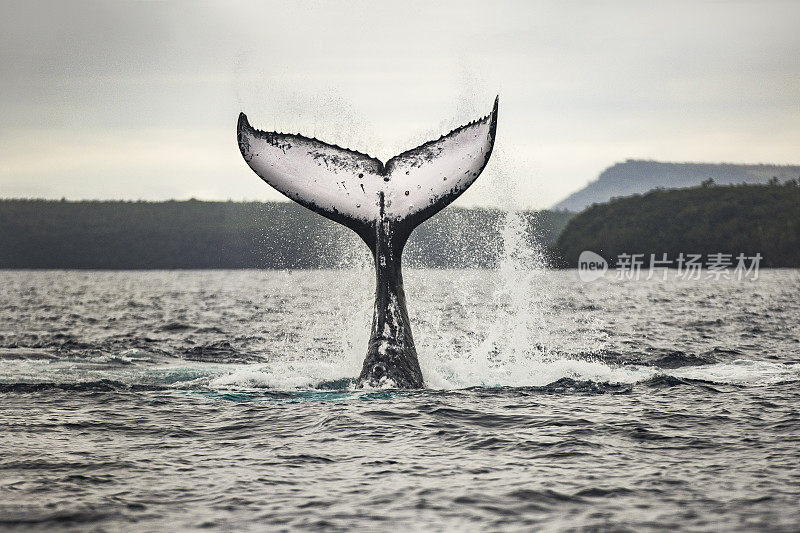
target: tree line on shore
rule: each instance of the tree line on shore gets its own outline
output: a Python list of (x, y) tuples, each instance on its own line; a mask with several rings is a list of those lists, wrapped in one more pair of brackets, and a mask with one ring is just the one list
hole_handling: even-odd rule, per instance
[(747, 184), (719, 186), (708, 180), (699, 187), (667, 190), (657, 189), (645, 194), (613, 199), (606, 203), (593, 205), (571, 219), (551, 249), (555, 265), (576, 268), (581, 251), (592, 250), (613, 265), (619, 257), (640, 255), (647, 266), (651, 257), (661, 260), (664, 256), (676, 267), (681, 254), (698, 254), (704, 257), (714, 254), (731, 255), (733, 259), (742, 254), (748, 257), (762, 256), (761, 267), (800, 267), (800, 187), (795, 179), (781, 183), (774, 179), (766, 184)]
[[(166, 269), (241, 268), (297, 269), (314, 268), (338, 268), (352, 265), (359, 250), (368, 258), (366, 248), (353, 232), (295, 204), (286, 202), (126, 201), (62, 201), (11, 199), (0, 200), (0, 268)], [(551, 266), (576, 268), (581, 251), (592, 250), (613, 265), (620, 256), (639, 255), (647, 267), (650, 256), (677, 262), (681, 254), (762, 256), (761, 267), (800, 267), (800, 188), (796, 179), (778, 183), (718, 186), (709, 180), (699, 187), (667, 190), (661, 189), (593, 205), (578, 214), (562, 211), (522, 211), (523, 238), (533, 241), (546, 250)], [(489, 209), (469, 209), (450, 207), (417, 228), (406, 247), (404, 262), (411, 267), (446, 268), (494, 268), (502, 255), (505, 211)]]
[[(243, 268), (293, 269), (345, 267), (353, 260), (353, 250), (367, 249), (353, 232), (293, 203), (283, 202), (209, 202), (196, 200), (156, 202), (132, 201), (60, 201), (11, 199), (0, 201), (0, 268), (164, 269)], [(456, 208), (452, 206), (417, 228), (406, 247), (404, 260), (409, 266), (443, 268), (485, 268), (495, 266), (503, 246), (501, 232), (505, 213), (501, 210)], [(527, 234), (546, 246), (553, 243), (572, 213), (540, 211), (522, 213)]]

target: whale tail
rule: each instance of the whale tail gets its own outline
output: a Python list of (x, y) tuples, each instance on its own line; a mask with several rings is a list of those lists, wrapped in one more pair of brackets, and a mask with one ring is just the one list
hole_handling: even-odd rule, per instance
[(385, 164), (376, 158), (315, 139), (298, 135), (259, 131), (250, 125), (245, 114), (240, 112), (238, 123), (238, 143), (243, 157), (252, 170), (267, 183), (289, 198), (323, 216), (349, 227), (361, 236), (374, 252), (374, 223), (388, 218), (398, 223), (396, 230), (409, 235), (414, 228), (451, 203), (475, 181), (486, 165), (493, 149), (497, 122), (498, 102), (496, 98), (492, 113), (480, 119), (458, 128), (448, 134), (391, 158)]
[(250, 125), (244, 112), (239, 115), (237, 130), (240, 151), (250, 168), (269, 185), (296, 202), (355, 231), (369, 247), (375, 259), (377, 283), (372, 335), (359, 382), (376, 385), (390, 384), (403, 388), (421, 387), (423, 383), (406, 310), (400, 265), (403, 248), (413, 229), (451, 203), (473, 183), (485, 168), (493, 149), (497, 125), (498, 99), (494, 101), (493, 110), (489, 115), (460, 127), (441, 137), (393, 157), (385, 163), (368, 155), (304, 136), (256, 130)]

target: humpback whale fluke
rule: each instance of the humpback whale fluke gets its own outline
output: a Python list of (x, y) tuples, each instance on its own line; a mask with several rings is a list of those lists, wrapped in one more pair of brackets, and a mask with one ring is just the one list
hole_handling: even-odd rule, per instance
[(359, 383), (375, 386), (392, 385), (398, 388), (421, 388), (423, 382), (405, 303), (401, 269), (402, 252), (409, 236), (416, 227), (452, 202), (474, 182), (486, 166), (493, 148), (497, 123), (498, 99), (489, 115), (460, 127), (441, 137), (391, 158), (386, 163), (365, 154), (299, 135), (260, 131), (251, 127), (244, 112), (238, 118), (238, 141), (241, 153), (250, 168), (267, 183), (289, 198), (321, 215), (351, 228), (363, 239), (373, 253), (376, 272), (376, 293), (371, 336)]

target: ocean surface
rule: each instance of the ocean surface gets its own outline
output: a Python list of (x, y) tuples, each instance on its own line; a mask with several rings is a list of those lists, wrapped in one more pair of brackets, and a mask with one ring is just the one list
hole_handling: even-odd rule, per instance
[(315, 271), (0, 271), (0, 529), (99, 531), (216, 530), (367, 530), (478, 531), (577, 530), (798, 531), (800, 521), (800, 270), (760, 270), (758, 280), (613, 279), (582, 283), (575, 272), (520, 268), (512, 260), (496, 271), (409, 270), (404, 274), (409, 309), (427, 390), (359, 390), (353, 386), (365, 353), (371, 317), (373, 274), (369, 268)]

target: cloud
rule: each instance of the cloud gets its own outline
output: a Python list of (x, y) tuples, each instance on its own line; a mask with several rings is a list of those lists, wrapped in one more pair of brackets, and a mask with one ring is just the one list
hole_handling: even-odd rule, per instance
[[(503, 164), (489, 164), (487, 182), (504, 173), (518, 181), (522, 205), (545, 208), (597, 176), (604, 167), (631, 156), (663, 159), (797, 163), (800, 80), (800, 34), (795, 27), (800, 5), (790, 2), (567, 3), (545, 2), (328, 3), (315, 1), (284, 3), (229, 2), (186, 4), (158, 2), (113, 3), (109, 2), (11, 2), (0, 26), (0, 195), (9, 196), (161, 198), (190, 196), (272, 198), (276, 196), (247, 171), (231, 143), (236, 115), (242, 109), (261, 128), (306, 133), (385, 158), (485, 113), (496, 93), (502, 94), (498, 148)], [(460, 202), (496, 206), (497, 196), (483, 186)], [(48, 139), (52, 146), (44, 151), (32, 140)]]

